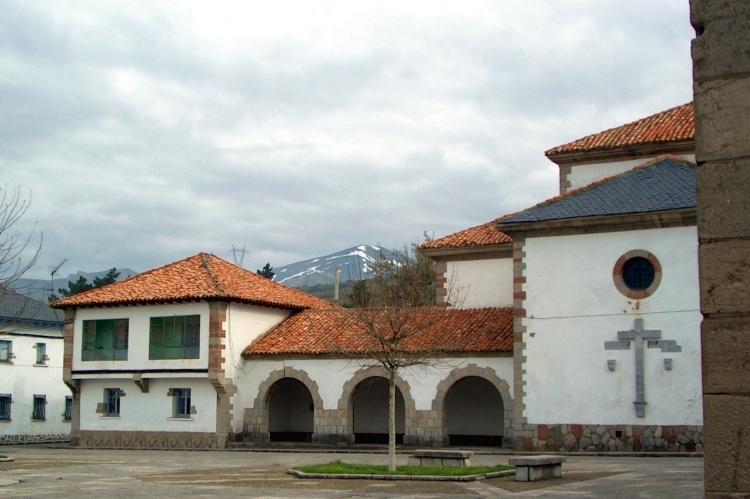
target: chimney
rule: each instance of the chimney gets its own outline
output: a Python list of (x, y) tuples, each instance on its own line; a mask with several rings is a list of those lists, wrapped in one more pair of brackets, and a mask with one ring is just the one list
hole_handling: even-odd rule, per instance
[(336, 267), (335, 272), (334, 295), (333, 300), (335, 304), (339, 304), (339, 295), (340, 281), (340, 277), (341, 269), (338, 267)]

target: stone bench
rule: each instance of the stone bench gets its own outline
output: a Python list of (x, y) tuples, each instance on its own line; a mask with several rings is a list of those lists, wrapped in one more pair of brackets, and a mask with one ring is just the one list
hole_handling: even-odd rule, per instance
[(536, 481), (561, 477), (562, 462), (566, 461), (564, 456), (540, 455), (538, 456), (527, 456), (513, 457), (509, 459), (509, 464), (515, 465), (516, 469), (515, 474), (515, 481)]
[(445, 450), (423, 449), (419, 449), (414, 451), (413, 455), (409, 457), (408, 465), (412, 466), (427, 467), (461, 467), (470, 466), (470, 459), (473, 454), (473, 451), (457, 450)]

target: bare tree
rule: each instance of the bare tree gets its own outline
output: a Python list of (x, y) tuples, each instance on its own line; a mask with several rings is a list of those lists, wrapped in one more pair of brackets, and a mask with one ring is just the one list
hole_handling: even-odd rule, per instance
[[(381, 258), (375, 262), (369, 279), (359, 281), (353, 286), (351, 294), (351, 313), (355, 316), (362, 342), (353, 355), (363, 366), (380, 366), (386, 371), (389, 385), (388, 419), (389, 471), (396, 470), (396, 380), (402, 370), (417, 366), (434, 366), (441, 361), (432, 348), (424, 349), (424, 344), (435, 345), (445, 344), (438, 336), (450, 333), (446, 328), (441, 328), (440, 323), (446, 316), (446, 305), (437, 305), (435, 297), (436, 274), (434, 262), (421, 254), (414, 247), (396, 253), (392, 259)], [(340, 350), (352, 355), (352, 350), (349, 345), (339, 345)], [(455, 305), (458, 300), (455, 295), (451, 301)]]
[(38, 260), (41, 250), (43, 238), (42, 234), (38, 233), (38, 243), (34, 243), (37, 237), (36, 227), (25, 233), (16, 229), (17, 225), (27, 211), (31, 201), (31, 193), (26, 198), (22, 193), (20, 187), (10, 191), (6, 188), (0, 188), (0, 288), (7, 288), (33, 266)]

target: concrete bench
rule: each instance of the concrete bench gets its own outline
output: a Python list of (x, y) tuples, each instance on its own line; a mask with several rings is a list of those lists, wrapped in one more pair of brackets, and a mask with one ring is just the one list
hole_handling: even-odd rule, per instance
[(562, 462), (566, 461), (564, 456), (543, 455), (538, 456), (527, 456), (513, 457), (509, 459), (509, 464), (515, 465), (516, 469), (515, 474), (515, 481), (538, 481), (553, 478), (557, 478), (561, 477)]
[(470, 459), (473, 454), (473, 451), (457, 450), (445, 450), (423, 449), (419, 449), (414, 451), (413, 455), (409, 457), (408, 465), (412, 466), (429, 467), (463, 467), (471, 465)]

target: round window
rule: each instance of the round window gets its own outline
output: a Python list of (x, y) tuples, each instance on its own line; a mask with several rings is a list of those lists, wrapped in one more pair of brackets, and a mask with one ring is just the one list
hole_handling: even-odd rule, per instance
[(661, 266), (657, 258), (652, 254), (644, 250), (634, 250), (628, 252), (620, 257), (616, 263), (613, 272), (613, 276), (614, 282), (618, 290), (627, 297), (635, 299), (641, 299), (650, 296), (657, 288), (661, 279)]

